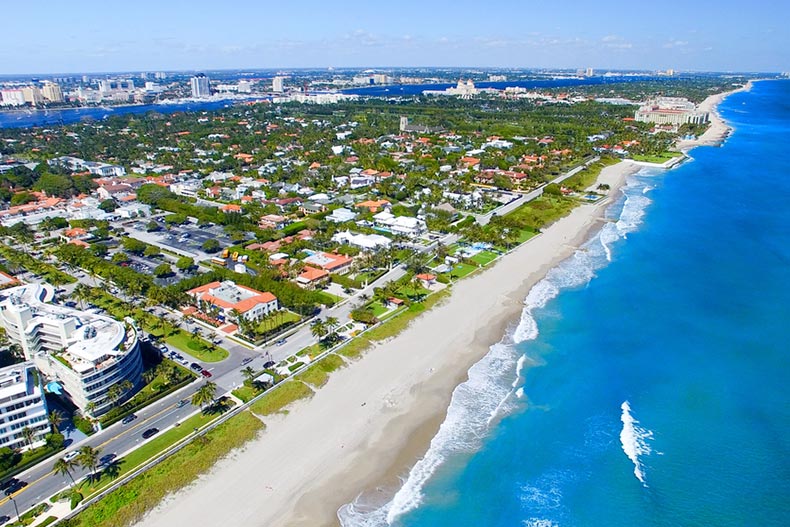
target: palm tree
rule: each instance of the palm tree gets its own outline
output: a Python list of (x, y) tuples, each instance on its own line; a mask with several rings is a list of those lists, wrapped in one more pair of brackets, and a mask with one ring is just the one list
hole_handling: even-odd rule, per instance
[(146, 370), (145, 370), (142, 375), (143, 379), (146, 384), (150, 384), (158, 375), (157, 368), (150, 368)]
[(324, 323), (330, 336), (332, 336), (338, 327), (339, 325), (339, 320), (335, 317), (330, 316), (325, 319)]
[(27, 427), (23, 427), (20, 432), (23, 437), (29, 446), (32, 446), (33, 439), (35, 436), (35, 431), (31, 428)]
[(101, 449), (86, 445), (79, 449), (79, 453), (76, 459), (83, 468), (89, 471), (89, 473), (91, 478), (98, 468), (99, 460)]
[(55, 473), (62, 475), (68, 475), (71, 480), (71, 487), (76, 483), (73, 477), (72, 472), (76, 464), (74, 460), (67, 460), (64, 458), (59, 458), (55, 463), (53, 467)]
[(128, 379), (123, 381), (119, 384), (120, 389), (122, 390), (123, 394), (124, 395), (134, 388), (134, 384), (129, 380)]
[(84, 302), (90, 298), (90, 290), (85, 284), (79, 283), (75, 288), (72, 294), (73, 297), (79, 301), (81, 309), (84, 309)]
[(205, 404), (211, 403), (214, 399), (217, 387), (215, 383), (208, 381), (196, 391), (191, 400), (191, 404), (199, 406), (203, 410)]
[(173, 365), (165, 371), (165, 377), (168, 384), (175, 384), (181, 377), (181, 373), (178, 367)]
[(119, 384), (115, 384), (110, 386), (107, 392), (107, 397), (113, 405), (121, 398), (122, 394), (122, 390)]
[(53, 410), (48, 413), (48, 418), (53, 430), (53, 433), (59, 433), (59, 427), (65, 419), (63, 415), (59, 410)]
[(247, 367), (241, 370), (241, 372), (244, 376), (246, 382), (252, 383), (255, 377), (255, 371), (252, 367), (248, 366)]
[(92, 401), (91, 401), (86, 404), (85, 408), (85, 412), (88, 416), (92, 416), (94, 412), (96, 409), (96, 403)]
[(325, 324), (322, 320), (318, 319), (311, 324), (311, 332), (320, 342), (327, 334), (327, 328)]

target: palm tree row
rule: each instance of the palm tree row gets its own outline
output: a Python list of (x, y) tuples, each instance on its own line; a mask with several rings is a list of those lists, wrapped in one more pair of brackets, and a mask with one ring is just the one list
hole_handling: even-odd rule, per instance
[(63, 457), (57, 460), (53, 467), (54, 473), (62, 475), (68, 475), (71, 481), (71, 487), (76, 483), (73, 476), (73, 472), (77, 467), (81, 467), (89, 471), (89, 478), (93, 478), (99, 466), (101, 449), (88, 446), (84, 446), (78, 450), (78, 455), (73, 459), (67, 459)]

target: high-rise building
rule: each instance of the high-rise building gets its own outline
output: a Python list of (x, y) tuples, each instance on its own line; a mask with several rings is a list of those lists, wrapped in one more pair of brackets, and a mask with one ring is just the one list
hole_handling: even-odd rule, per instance
[[(12, 449), (19, 449), (34, 448), (43, 445), (50, 430), (48, 415), (41, 377), (31, 361), (0, 368), (0, 413), (2, 417), (0, 424), (0, 447), (8, 447)], [(22, 431), (26, 429), (32, 430), (33, 434), (29, 442)]]
[(73, 404), (83, 411), (89, 411), (95, 416), (101, 415), (133, 394), (140, 385), (143, 366), (136, 329), (131, 319), (121, 322), (105, 316), (82, 311), (51, 303), (54, 297), (54, 289), (50, 285), (32, 283), (0, 291), (0, 325), (5, 329), (8, 339), (21, 347), (27, 360), (32, 360), (41, 373), (66, 393)]
[(0, 103), (4, 106), (21, 106), (25, 105), (25, 98), (22, 89), (4, 89), (0, 91)]
[(590, 77), (594, 76), (594, 69), (590, 67), (587, 67), (585, 71), (585, 76)]
[(251, 93), (252, 89), (252, 83), (248, 80), (240, 80), (238, 84), (238, 92), (241, 93)]
[(284, 77), (280, 76), (275, 76), (272, 82), (272, 91), (275, 92), (283, 92), (284, 90)]
[(63, 94), (61, 88), (58, 84), (51, 82), (45, 82), (43, 86), (42, 91), (43, 98), (50, 102), (64, 102)]
[(35, 106), (43, 103), (43, 97), (40, 90), (37, 86), (27, 86), (22, 88), (22, 92), (25, 102)]
[(200, 73), (191, 78), (190, 82), (192, 97), (197, 98), (203, 98), (211, 96), (210, 83), (210, 79), (204, 74)]

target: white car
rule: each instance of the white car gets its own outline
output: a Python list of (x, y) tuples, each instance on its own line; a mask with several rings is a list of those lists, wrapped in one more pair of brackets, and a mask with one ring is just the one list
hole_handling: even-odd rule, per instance
[(79, 455), (78, 451), (71, 451), (64, 456), (63, 459), (68, 462), (73, 460)]

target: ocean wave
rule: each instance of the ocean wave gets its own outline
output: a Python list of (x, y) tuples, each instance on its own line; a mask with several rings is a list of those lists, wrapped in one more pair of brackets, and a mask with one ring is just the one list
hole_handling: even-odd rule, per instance
[(641, 460), (641, 456), (649, 455), (652, 451), (648, 442), (653, 438), (653, 432), (644, 428), (639, 425), (639, 421), (635, 419), (631, 413), (630, 403), (626, 401), (621, 404), (621, 421), (623, 425), (620, 435), (620, 439), (622, 448), (626, 455), (634, 465), (634, 473), (637, 479), (646, 487), (647, 487), (643, 464)]
[(455, 388), (445, 419), (423, 458), (416, 463), (391, 501), (382, 506), (372, 506), (365, 504), (362, 497), (340, 508), (337, 515), (342, 527), (380, 527), (390, 525), (400, 516), (419, 506), (423, 500), (423, 487), (440, 466), (453, 455), (472, 453), (479, 448), (493, 421), (499, 416), (510, 412), (524, 396), (524, 390), (519, 386), (526, 361), (525, 355), (516, 350), (515, 345), (538, 337), (539, 331), (533, 312), (544, 307), (564, 289), (582, 286), (593, 279), (596, 271), (611, 261), (611, 244), (637, 228), (650, 201), (640, 192), (645, 184), (640, 178), (629, 178), (629, 184), (623, 190), (624, 198), (612, 207), (619, 208), (619, 220), (608, 224), (571, 256), (549, 271), (545, 277), (531, 288), (524, 302), (524, 307), (518, 325), (469, 370), (469, 379)]

